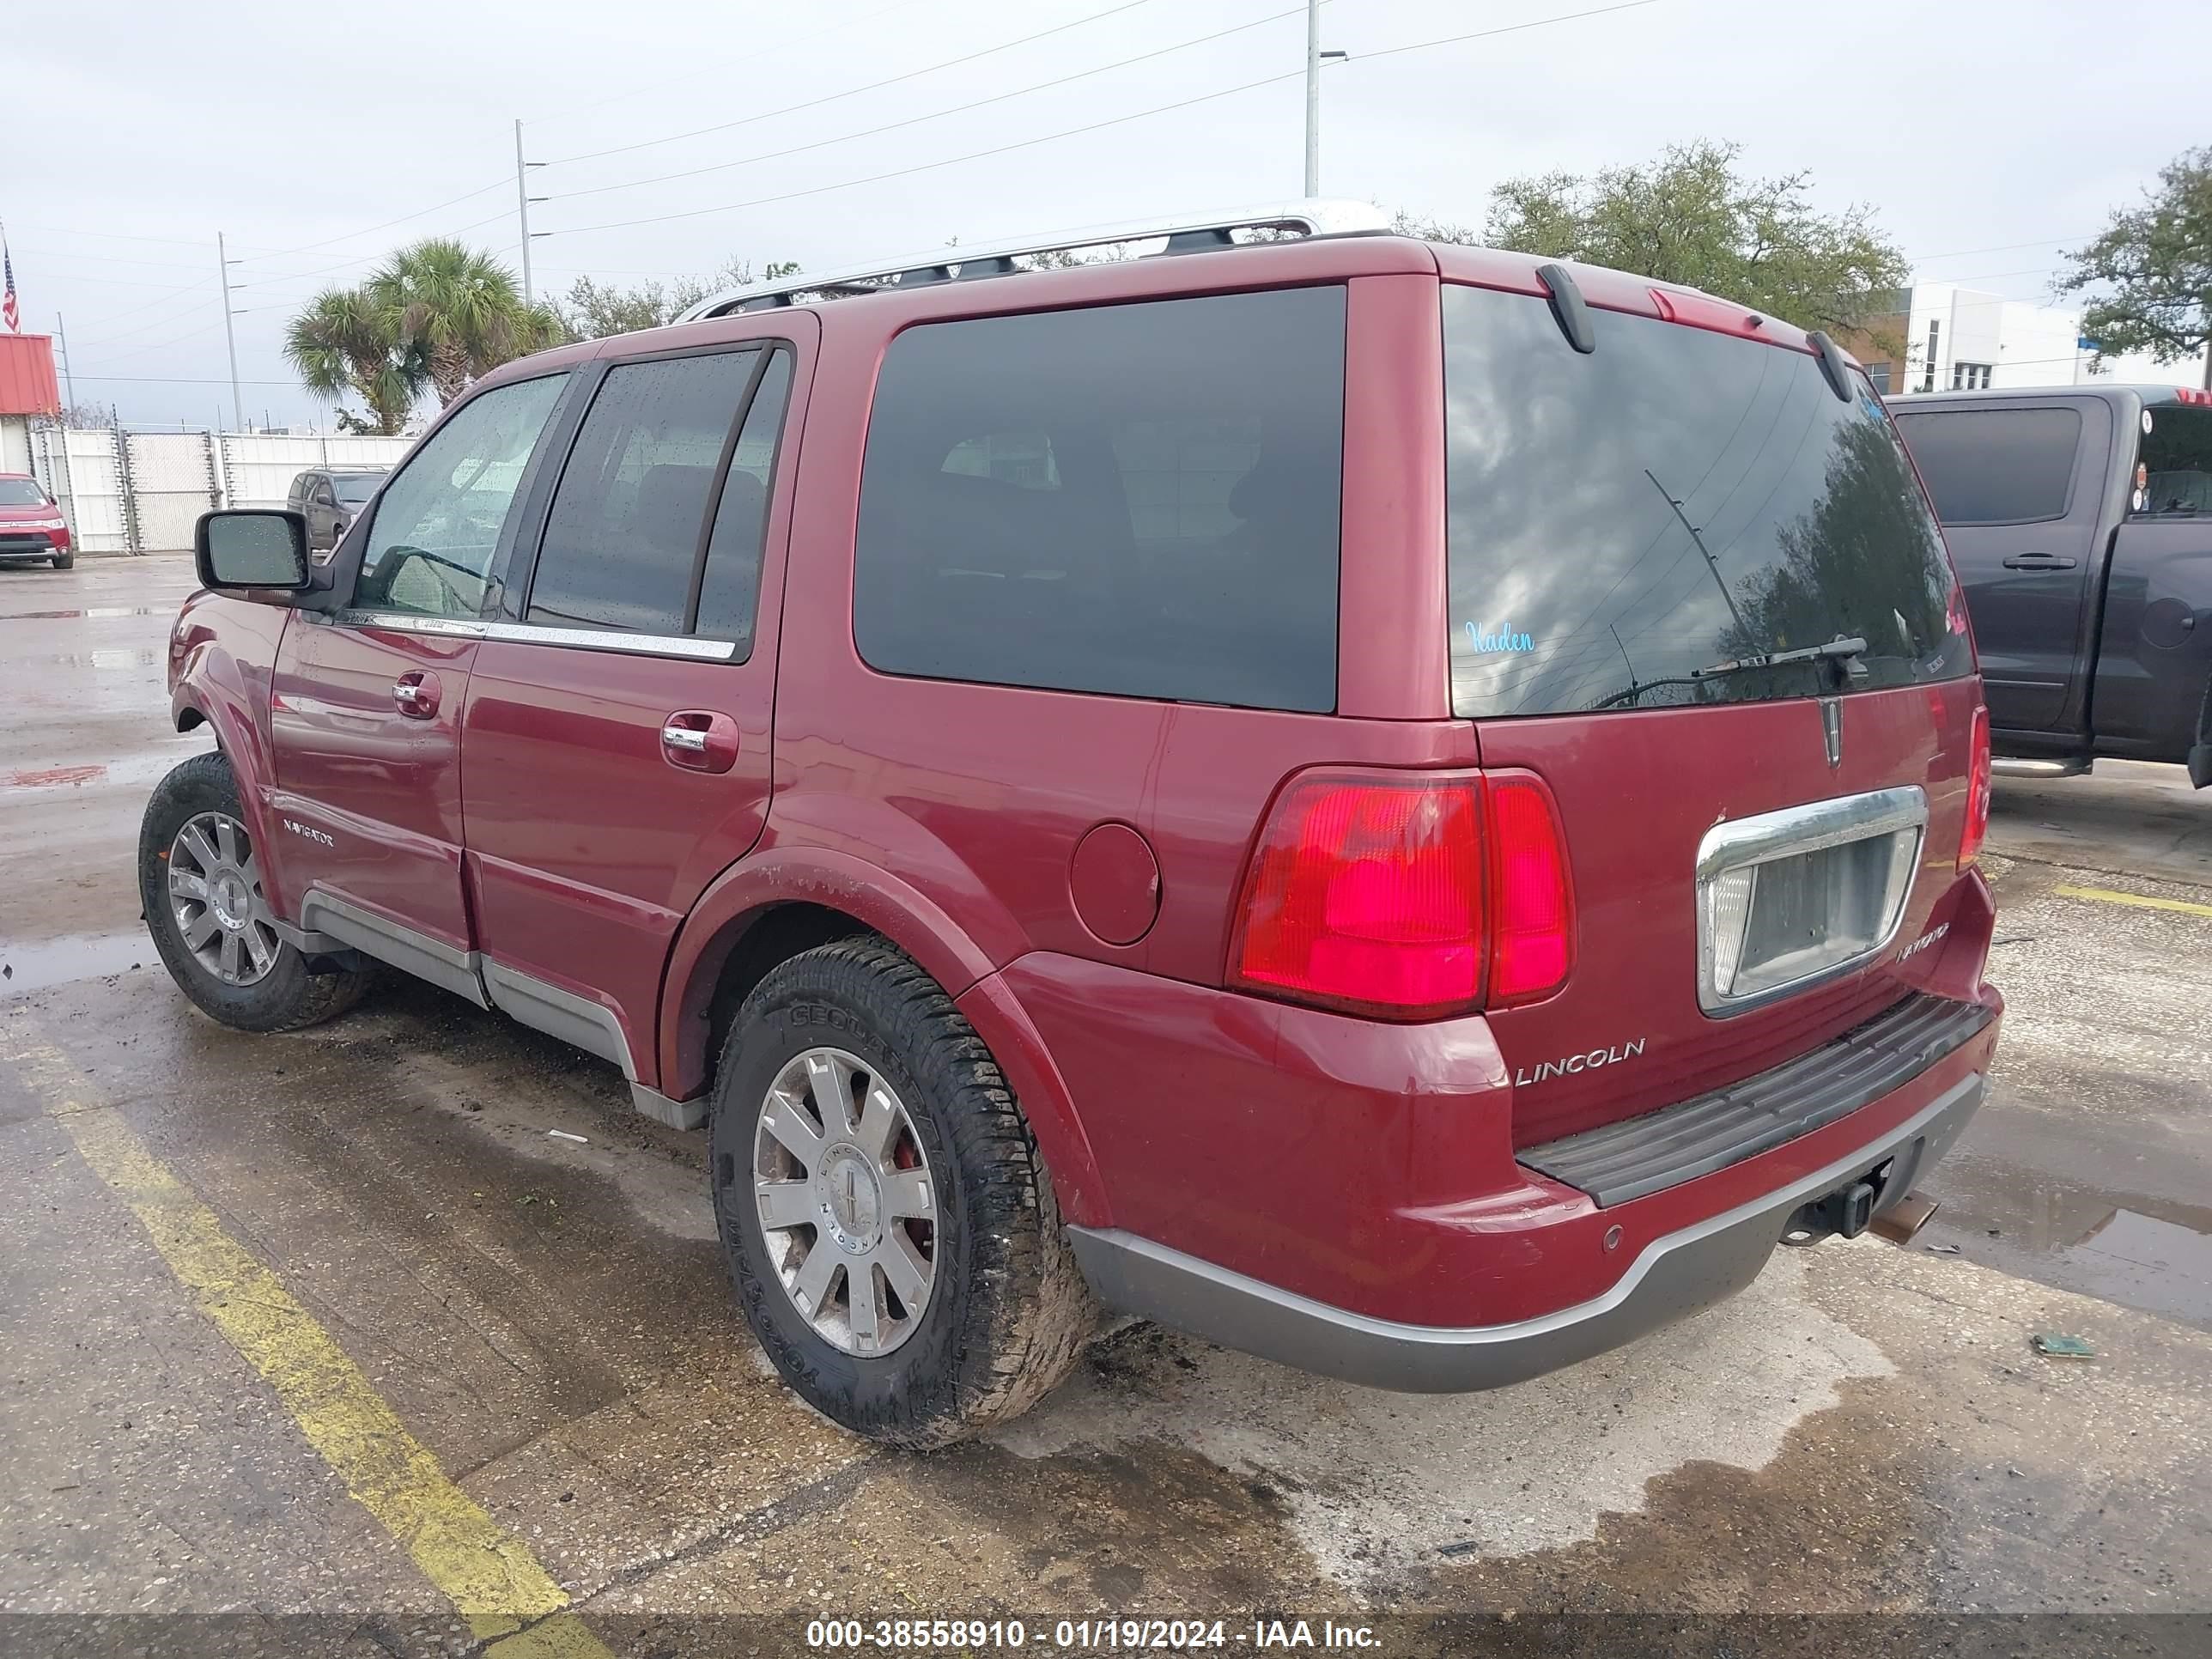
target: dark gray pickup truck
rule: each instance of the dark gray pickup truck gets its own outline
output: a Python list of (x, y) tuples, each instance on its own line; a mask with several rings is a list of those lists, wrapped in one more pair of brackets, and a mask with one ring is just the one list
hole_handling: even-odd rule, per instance
[(2001, 771), (2053, 775), (2082, 770), (2100, 756), (2186, 763), (2197, 787), (2212, 786), (2212, 392), (2189, 388), (2100, 386), (1911, 396), (1892, 405), (1897, 423), (1929, 489), (1968, 601)]

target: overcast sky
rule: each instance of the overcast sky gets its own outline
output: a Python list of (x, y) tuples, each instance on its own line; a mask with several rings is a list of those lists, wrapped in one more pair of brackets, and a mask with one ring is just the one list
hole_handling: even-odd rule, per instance
[[(108, 0), (100, 5), (14, 6), (4, 40), (14, 118), (0, 191), (27, 331), (66, 320), (79, 402), (117, 404), (126, 421), (207, 422), (230, 406), (214, 236), (226, 232), (234, 257), (239, 369), (250, 418), (327, 422), (330, 412), (291, 380), (277, 349), (284, 319), (319, 287), (355, 280), (395, 244), (428, 233), (462, 234), (517, 264), (512, 119), (522, 118), (532, 179), (535, 278), (542, 293), (586, 273), (623, 283), (709, 270), (732, 256), (825, 267), (960, 241), (1296, 196), (1301, 182), (1304, 23), (1297, 0), (791, 0), (772, 8), (714, 0), (386, 0), (366, 5)], [(1636, 161), (1696, 137), (1739, 141), (1756, 172), (1808, 171), (1821, 207), (1866, 202), (1929, 280), (1960, 280), (2021, 298), (2044, 298), (2061, 247), (2085, 238), (2181, 149), (2207, 139), (2206, 0), (2121, 4), (2107, 0), (1673, 0), (1407, 52), (1390, 49), (1581, 11), (1594, 0), (1330, 0), (1323, 45), (1352, 54), (1325, 74), (1322, 191), (1479, 223), (1492, 185), (1513, 174)]]

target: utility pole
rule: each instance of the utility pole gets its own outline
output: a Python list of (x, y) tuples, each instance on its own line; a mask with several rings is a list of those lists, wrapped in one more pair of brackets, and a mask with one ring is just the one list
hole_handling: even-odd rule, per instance
[(1717, 560), (1705, 542), (1698, 527), (1691, 522), (1681, 501), (1674, 498), (1648, 467), (1646, 474), (1690, 536), (1704, 559), (1727, 605), (1738, 634), (1744, 634), (1744, 619), (1718, 568)]
[(1306, 66), (1304, 195), (1310, 199), (1320, 195), (1320, 10), (1321, 0), (1307, 0), (1307, 62)]
[(76, 403), (73, 385), (73, 367), (66, 340), (65, 328), (62, 314), (57, 311), (57, 338), (61, 349), (64, 374), (69, 404), (74, 409)]
[(1345, 59), (1349, 55), (1342, 51), (1323, 52), (1320, 45), (1320, 8), (1327, 0), (1307, 0), (1307, 49), (1304, 195), (1310, 199), (1320, 195), (1320, 157), (1321, 70), (1324, 61)]
[(521, 120), (517, 117), (514, 122), (523, 299), (526, 307), (533, 303), (533, 295), (531, 252), (532, 234), (530, 231), (527, 210), (531, 200), (526, 189), (526, 173), (528, 166), (524, 158)]
[(218, 266), (234, 406), (234, 427), (242, 430), (245, 426), (239, 380), (228, 274), (229, 264), (235, 263), (228, 258), (223, 233), (218, 231)]

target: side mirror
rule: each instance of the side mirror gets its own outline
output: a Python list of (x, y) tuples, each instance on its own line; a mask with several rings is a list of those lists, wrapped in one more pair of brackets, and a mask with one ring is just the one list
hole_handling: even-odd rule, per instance
[(302, 514), (289, 510), (253, 508), (210, 512), (201, 516), (195, 528), (195, 553), (198, 578), (204, 587), (222, 591), (252, 589), (296, 592), (307, 588), (310, 580), (307, 529)]

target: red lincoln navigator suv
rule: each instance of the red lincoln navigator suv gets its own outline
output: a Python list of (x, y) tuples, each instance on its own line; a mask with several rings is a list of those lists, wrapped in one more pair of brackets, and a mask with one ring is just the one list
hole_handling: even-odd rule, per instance
[[(1358, 216), (1313, 206), (1167, 228), (1157, 257), (1025, 270), (1039, 245), (739, 289), (670, 326), (511, 363), (455, 400), (319, 566), (295, 513), (210, 514), (168, 664), (176, 723), (217, 736), (153, 794), (140, 848), (146, 913), (164, 962), (201, 1009), (244, 1030), (295, 1029), (350, 1005), (378, 963), (418, 975), (622, 1066), (640, 1110), (709, 1133), (712, 1196), (738, 1295), (775, 1364), (806, 1401), (861, 1433), (909, 1447), (944, 1443), (1022, 1409), (1064, 1375), (1105, 1307), (1354, 1382), (1422, 1391), (1508, 1384), (1616, 1345), (1744, 1286), (1781, 1240), (1856, 1233), (1903, 1199), (1979, 1103), (2002, 1004), (1982, 978), (1994, 912), (1976, 860), (1988, 810), (1987, 729), (1965, 612), (1923, 489), (1867, 379), (1830, 341), (1705, 294), (1521, 256), (1343, 230)], [(1238, 246), (1247, 226), (1308, 234)]]

